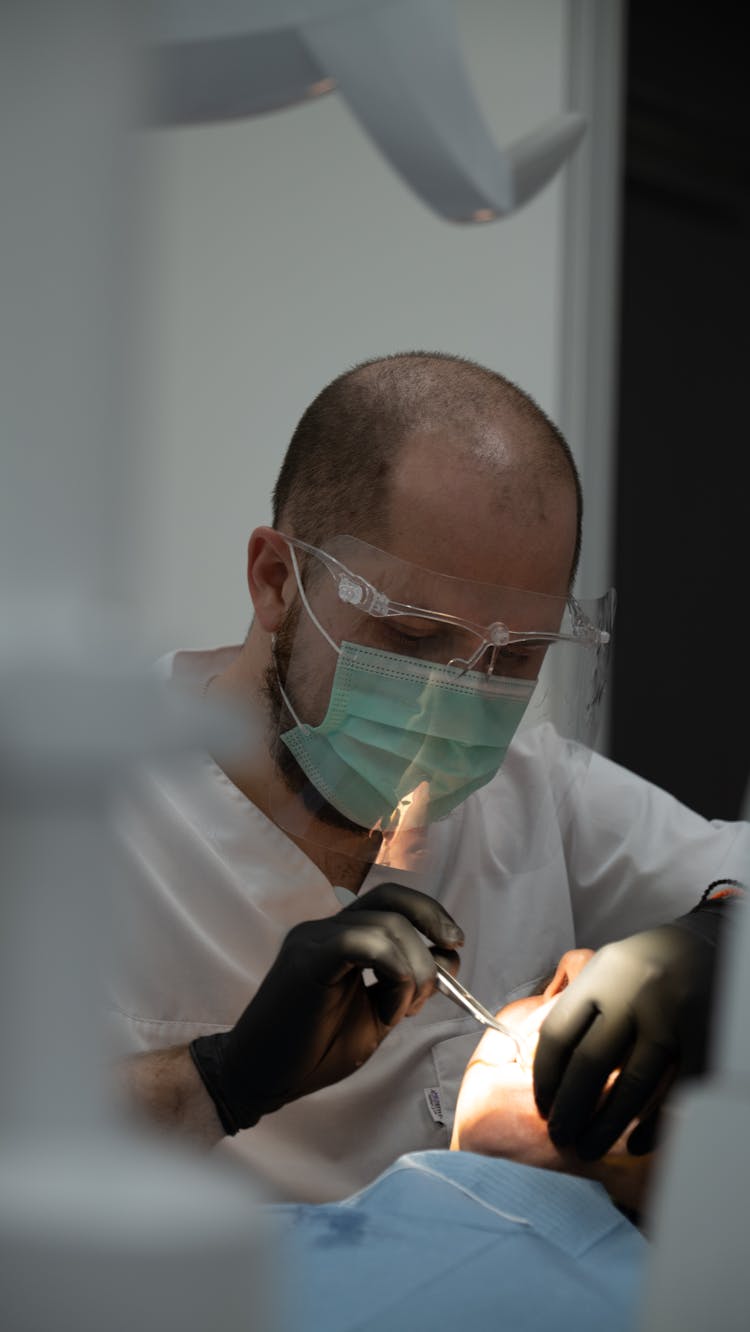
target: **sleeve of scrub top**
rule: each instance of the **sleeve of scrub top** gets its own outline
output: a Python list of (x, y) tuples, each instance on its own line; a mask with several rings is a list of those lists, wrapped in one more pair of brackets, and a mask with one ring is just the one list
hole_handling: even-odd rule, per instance
[(577, 945), (599, 948), (602, 944), (672, 920), (691, 910), (710, 882), (723, 877), (746, 881), (750, 859), (750, 824), (706, 820), (661, 789), (598, 754), (593, 753), (585, 779), (575, 794), (572, 815), (566, 824), (565, 843)]

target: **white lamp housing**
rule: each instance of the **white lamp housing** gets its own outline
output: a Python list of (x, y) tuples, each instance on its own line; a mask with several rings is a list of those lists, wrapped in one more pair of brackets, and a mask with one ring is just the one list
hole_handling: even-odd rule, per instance
[(159, 0), (152, 9), (151, 121), (166, 126), (207, 123), (252, 116), (337, 90), (388, 161), (429, 208), (446, 219), (459, 222), (486, 222), (513, 212), (537, 194), (557, 172), (582, 138), (587, 123), (577, 112), (559, 115), (503, 149), (496, 145), (480, 109), (462, 57), (452, 0), (212, 0)]

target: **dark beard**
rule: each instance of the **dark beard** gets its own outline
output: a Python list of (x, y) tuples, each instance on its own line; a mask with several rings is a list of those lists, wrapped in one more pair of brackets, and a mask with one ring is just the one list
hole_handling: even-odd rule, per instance
[(264, 671), (263, 694), (268, 705), (269, 721), (269, 749), (275, 768), (288, 792), (299, 797), (305, 809), (319, 823), (339, 830), (361, 834), (367, 830), (344, 815), (323, 797), (307, 776), (294, 756), (281, 739), (281, 734), (297, 725), (285, 704), (279, 683), (279, 675), (283, 678), (286, 691), (295, 707), (296, 703), (286, 685), (289, 664), (299, 613), (298, 605), (287, 615), (276, 636), (272, 662)]

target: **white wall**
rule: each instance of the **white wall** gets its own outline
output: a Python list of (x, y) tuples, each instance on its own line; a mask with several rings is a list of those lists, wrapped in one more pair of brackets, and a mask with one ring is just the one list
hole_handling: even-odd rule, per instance
[[(244, 571), (246, 539), (254, 526), (269, 520), (269, 496), (285, 446), (303, 409), (324, 383), (362, 358), (411, 347), (455, 351), (501, 370), (526, 388), (552, 416), (559, 420), (563, 194), (559, 177), (517, 215), (485, 226), (453, 226), (431, 215), (381, 158), (335, 93), (319, 101), (233, 125), (151, 132), (146, 148), (149, 211), (146, 220), (147, 321), (140, 341), (148, 462), (141, 478), (141, 504), (136, 508), (140, 606), (154, 651), (238, 641), (250, 621)], [(488, 121), (499, 142), (508, 142), (569, 105), (567, 88), (569, 12), (565, 0), (456, 0), (465, 54)]]

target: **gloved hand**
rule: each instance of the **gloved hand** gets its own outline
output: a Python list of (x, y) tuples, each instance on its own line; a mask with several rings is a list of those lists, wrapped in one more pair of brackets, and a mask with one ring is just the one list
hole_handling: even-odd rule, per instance
[[(630, 1154), (639, 1155), (652, 1148), (662, 1095), (674, 1076), (694, 1076), (705, 1069), (720, 915), (707, 910), (694, 912), (672, 924), (655, 928), (603, 947), (562, 995), (542, 1025), (534, 1063), (534, 1092), (540, 1114), (547, 1119), (550, 1138), (560, 1148), (572, 1146), (582, 1159), (593, 1160), (603, 1155), (639, 1114), (643, 1120), (627, 1138)], [(620, 1072), (602, 1100), (608, 1078), (619, 1068)]]
[[(276, 959), (254, 998), (231, 1031), (196, 1038), (189, 1050), (227, 1133), (254, 1125), (264, 1115), (286, 1103), (346, 1077), (366, 1061), (388, 1033), (406, 1015), (416, 1013), (435, 989), (435, 957), (455, 972), (459, 968), (455, 947), (463, 944), (463, 932), (437, 902), (420, 892), (393, 883), (375, 887), (332, 918), (301, 923), (288, 932)], [(366, 987), (361, 969), (370, 968), (378, 979)], [(432, 949), (419, 937), (418, 930), (438, 947)]]

